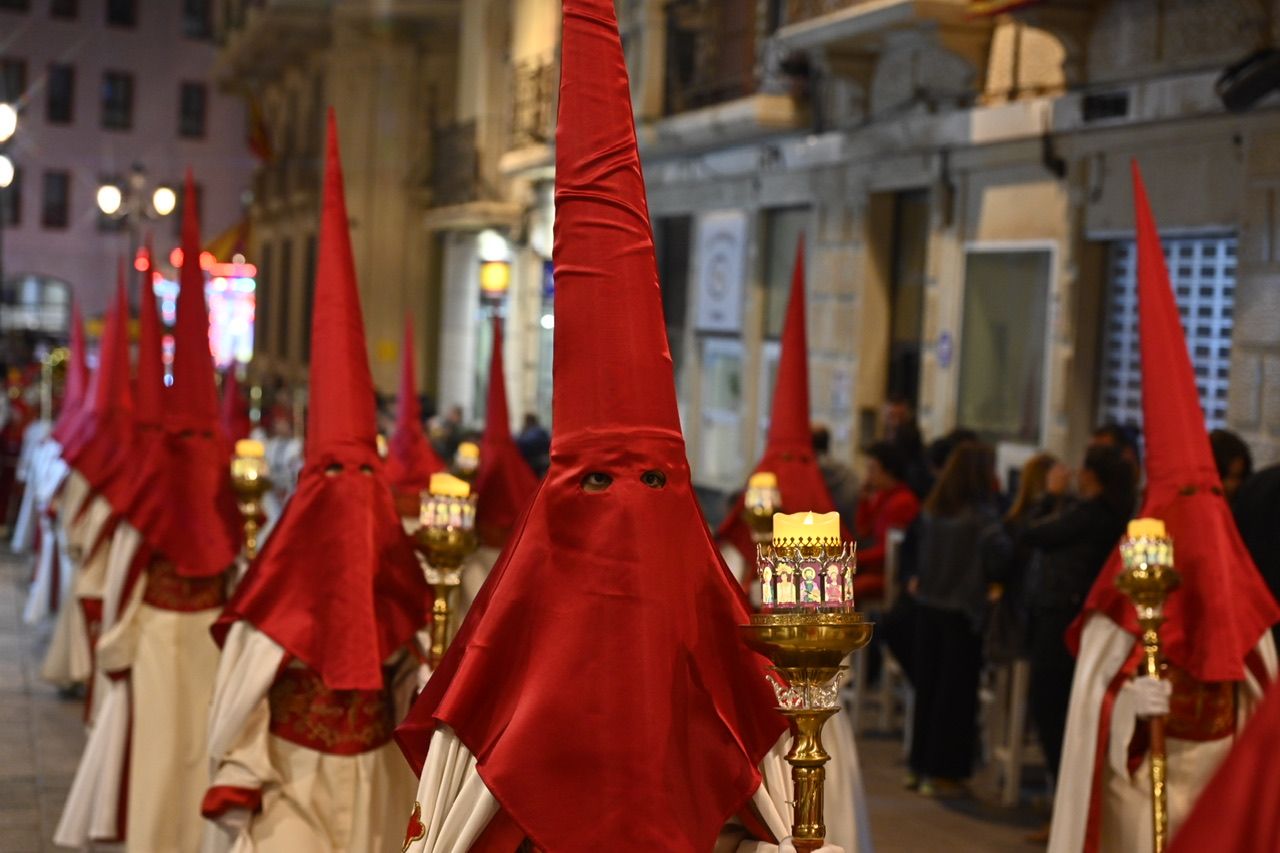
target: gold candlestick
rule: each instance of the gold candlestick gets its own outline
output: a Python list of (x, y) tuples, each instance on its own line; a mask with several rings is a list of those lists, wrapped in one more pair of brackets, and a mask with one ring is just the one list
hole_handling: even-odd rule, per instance
[(245, 535), (244, 552), (246, 559), (252, 561), (258, 553), (258, 535), (265, 520), (265, 514), (262, 508), (262, 498), (272, 487), (263, 443), (253, 440), (239, 440), (235, 446), (235, 456), (231, 464), (232, 486), (237, 498), (237, 505), (243, 519)]
[(821, 731), (826, 721), (839, 710), (839, 688), (845, 672), (843, 662), (849, 653), (868, 645), (874, 626), (855, 610), (851, 584), (857, 567), (853, 547), (833, 539), (799, 539), (774, 539), (771, 544), (758, 546), (758, 570), (761, 582), (763, 610), (741, 629), (746, 644), (774, 662), (769, 678), (779, 702), (779, 712), (787, 718), (793, 742), (785, 760), (791, 765), (794, 794), (792, 840), (798, 852), (818, 850), (825, 843), (824, 807), (825, 766), (830, 757), (822, 745)]
[[(1173, 542), (1167, 535), (1163, 521), (1155, 519), (1137, 519), (1130, 523), (1128, 533), (1120, 546), (1124, 570), (1116, 580), (1117, 587), (1134, 603), (1144, 651), (1143, 674), (1158, 680), (1161, 676), (1161, 659), (1159, 629), (1164, 622), (1163, 607), (1168, 594), (1180, 584), (1180, 577), (1173, 567)], [(1153, 848), (1156, 853), (1163, 852), (1168, 839), (1167, 766), (1164, 716), (1149, 719), (1150, 735), (1150, 765), (1153, 829)]]
[(480, 463), (480, 447), (475, 442), (465, 441), (459, 444), (454, 456), (451, 472), (455, 477), (473, 485)]
[(429, 490), (422, 496), (420, 524), (413, 536), (423, 561), (426, 580), (433, 587), (431, 667), (437, 667), (451, 639), (452, 596), (460, 585), (462, 565), (478, 546), (475, 530), (475, 498), (467, 482), (447, 474), (432, 475)]
[(749, 479), (744, 495), (743, 518), (751, 532), (753, 542), (757, 545), (770, 543), (772, 536), (773, 516), (782, 509), (776, 474), (762, 471), (752, 475)]

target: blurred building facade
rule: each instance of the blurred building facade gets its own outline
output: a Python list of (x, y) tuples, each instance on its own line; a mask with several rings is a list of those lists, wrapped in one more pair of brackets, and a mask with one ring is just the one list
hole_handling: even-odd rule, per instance
[[(239, 100), (219, 91), (210, 78), (214, 53), (212, 0), (157, 3), (134, 0), (3, 0), (0, 4), (0, 100), (19, 107), (19, 127), (6, 152), (16, 166), (15, 182), (0, 194), (3, 199), (3, 265), (5, 330), (35, 321), (65, 327), (67, 300), (73, 293), (90, 317), (103, 313), (114, 285), (116, 262), (142, 239), (141, 228), (132, 233), (124, 220), (103, 217), (95, 200), (102, 182), (124, 183), (136, 164), (144, 170), (146, 192), (162, 184), (180, 190), (185, 167), (194, 169), (206, 238), (235, 225), (243, 216), (243, 194), (248, 186), (253, 161), (245, 144), (244, 110)], [(178, 211), (146, 225), (162, 258), (178, 243)]]
[[(694, 480), (707, 489), (735, 489), (763, 446), (791, 268), (799, 235), (807, 238), (812, 415), (832, 425), (837, 452), (848, 458), (876, 435), (881, 408), (891, 394), (913, 399), (928, 437), (965, 425), (998, 442), (1005, 471), (1038, 446), (1075, 460), (1096, 424), (1141, 421), (1129, 161), (1141, 163), (1163, 234), (1208, 420), (1241, 432), (1264, 462), (1280, 457), (1280, 237), (1275, 210), (1280, 163), (1280, 99), (1272, 95), (1245, 113), (1227, 113), (1213, 86), (1225, 68), (1280, 37), (1280, 4), (1261, 0), (1046, 0), (1018, 3), (947, 0), (618, 0)], [(513, 275), (507, 306), (513, 338), (507, 370), (513, 409), (549, 413), (551, 301), (548, 271), (559, 6), (555, 0), (469, 2), (459, 29), (461, 83), (454, 116), (438, 117), (435, 133), (474, 120), (477, 157), (463, 204), (434, 201), (426, 219), (443, 246), (441, 399), (476, 407), (486, 346), (479, 324), (479, 228), (493, 228), (508, 239)]]
[(255, 366), (260, 375), (304, 382), (310, 349), (310, 314), (316, 267), (325, 116), (328, 105), (335, 107), (345, 171), (346, 198), (375, 381), (384, 392), (395, 389), (405, 315), (414, 317), (421, 359), (433, 368), (425, 385), (433, 385), (437, 331), (434, 318), (440, 256), (423, 223), (428, 207), (430, 116), (453, 98), (458, 50), (455, 34), (461, 2), (388, 2), (381, 0), (224, 0), (218, 15), (217, 81), (227, 90), (242, 94), (248, 104), (260, 164), (253, 177), (252, 254), (260, 266)]
[[(618, 0), (684, 422), (696, 483), (710, 491), (734, 489), (763, 446), (790, 273), (801, 233), (807, 244), (813, 418), (832, 424), (836, 452), (848, 458), (878, 433), (881, 408), (891, 394), (913, 399), (928, 437), (964, 424), (1000, 444), (1006, 470), (1037, 446), (1075, 459), (1096, 424), (1140, 420), (1129, 160), (1140, 160), (1165, 239), (1208, 419), (1244, 434), (1264, 463), (1280, 456), (1280, 125), (1275, 95), (1245, 113), (1227, 113), (1213, 87), (1224, 68), (1280, 38), (1280, 3), (1269, 0), (1040, 0)], [(280, 154), (256, 176), (254, 238), (265, 272), (263, 357), (300, 371), (317, 203), (320, 103), (334, 102), (340, 118), (356, 250), (377, 381), (392, 390), (399, 330), (406, 311), (415, 317), (430, 387), (440, 406), (461, 405), (471, 420), (481, 419), (489, 346), (481, 271), (496, 261), (506, 267), (507, 381), (513, 418), (530, 411), (549, 421), (553, 308), (550, 271), (559, 0), (231, 0), (224, 11), (221, 80), (255, 90)]]

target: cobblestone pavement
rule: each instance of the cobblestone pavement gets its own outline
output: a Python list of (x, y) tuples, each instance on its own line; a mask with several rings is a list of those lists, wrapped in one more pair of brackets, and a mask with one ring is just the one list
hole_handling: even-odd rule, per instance
[[(6, 543), (0, 554), (0, 853), (45, 853), (64, 849), (54, 847), (51, 838), (84, 741), (80, 702), (60, 699), (56, 690), (39, 679), (39, 667), (48, 629), (38, 630), (22, 624), (21, 613), (29, 562), (9, 555)], [(865, 735), (858, 741), (877, 853), (916, 851), (1015, 851), (1025, 853), (1036, 850), (1022, 838), (1044, 818), (1031, 809), (1003, 810), (983, 799), (983, 785), (977, 784), (978, 798), (952, 803), (930, 800), (908, 792), (900, 786), (904, 771), (899, 740)]]

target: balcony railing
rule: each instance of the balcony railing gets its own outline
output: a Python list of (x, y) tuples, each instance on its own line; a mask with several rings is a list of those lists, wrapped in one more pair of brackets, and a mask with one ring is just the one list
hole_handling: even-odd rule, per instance
[(513, 68), (511, 89), (512, 93), (511, 108), (507, 138), (507, 150), (511, 151), (549, 144), (554, 137), (555, 119), (559, 65), (554, 56), (516, 63)]
[(763, 41), (763, 25), (768, 17), (757, 0), (672, 0), (666, 6), (666, 67), (664, 98), (664, 113), (671, 115), (751, 95), (758, 89), (758, 50)]
[(482, 199), (479, 152), (477, 141), (477, 126), (475, 120), (437, 127), (432, 130), (432, 143), (430, 173), (431, 204), (435, 207), (450, 207)]
[(813, 19), (848, 8), (867, 3), (870, 0), (786, 0), (784, 23), (789, 24)]

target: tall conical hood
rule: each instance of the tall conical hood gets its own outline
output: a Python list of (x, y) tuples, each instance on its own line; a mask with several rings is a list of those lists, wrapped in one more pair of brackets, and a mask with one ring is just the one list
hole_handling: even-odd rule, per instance
[(1148, 490), (1172, 484), (1209, 489), (1222, 487), (1206, 431), (1194, 373), (1160, 241), (1137, 162), (1132, 163), (1138, 260), (1139, 339), (1143, 381), (1143, 421)]
[(200, 229), (193, 176), (188, 169), (185, 180), (182, 230), (181, 235), (182, 261), (174, 331), (173, 385), (170, 393), (169, 408), (171, 428), (176, 430), (213, 431), (218, 427), (218, 398), (209, 339), (209, 321), (205, 293), (204, 273), (200, 264)]
[(86, 348), (83, 321), (78, 302), (73, 300), (71, 306), (70, 332), (64, 390), (60, 411), (53, 430), (53, 437), (60, 443), (65, 442), (67, 433), (78, 416), (86, 395), (89, 378), (86, 360)]
[(503, 325), (501, 317), (495, 316), (492, 321), (493, 337), (486, 406), (486, 423), (481, 442), (480, 467), (476, 477), (478, 533), (485, 544), (497, 548), (504, 545), (512, 529), (537, 490), (538, 479), (520, 452), (511, 435), (503, 362)]
[(128, 305), (124, 280), (124, 266), (121, 260), (118, 269), (115, 299), (106, 319), (99, 355), (99, 366), (90, 382), (84, 413), (65, 443), (64, 455), (70, 465), (81, 473), (95, 489), (99, 489), (132, 441), (133, 407), (129, 355), (128, 326)]
[(574, 42), (564, 44), (556, 145), (555, 297), (553, 444), (569, 440), (582, 433), (606, 427), (662, 430), (679, 435), (680, 426), (645, 187), (637, 148), (626, 65), (617, 38), (613, 9), (594, 3), (565, 3), (565, 27), (574, 29)]
[(228, 439), (233, 442), (248, 437), (252, 427), (248, 403), (241, 390), (234, 363), (226, 372), (224, 376), (219, 420), (221, 428)]
[(435, 727), (447, 724), (476, 758), (478, 772), (520, 834), (544, 851), (699, 851), (711, 849), (726, 820), (744, 805), (760, 784), (758, 764), (785, 728), (764, 675), (767, 662), (745, 648), (738, 627), (750, 618), (745, 598), (717, 554), (692, 487), (679, 423), (630, 104), (630, 91), (612, 0), (564, 0), (556, 179), (554, 431), (549, 469), (454, 639), (396, 737), (413, 766), (421, 767)]
[[(1181, 586), (1168, 596), (1161, 635), (1164, 657), (1202, 681), (1232, 681), (1244, 679), (1246, 659), (1269, 628), (1280, 619), (1280, 611), (1242, 542), (1216, 472), (1194, 382), (1194, 376), (1159, 239), (1137, 163), (1133, 164), (1138, 254), (1138, 300), (1144, 418), (1147, 435), (1147, 489), (1140, 515), (1163, 520), (1174, 542), (1176, 568), (1181, 576)], [(1123, 567), (1117, 550), (1096, 580), (1083, 612), (1099, 611), (1136, 636), (1140, 635), (1133, 606), (1114, 584)]]
[(316, 672), (334, 690), (383, 690), (385, 683), (383, 666), (388, 657), (402, 649), (428, 621), (429, 592), (411, 544), (405, 535), (375, 443), (375, 400), (368, 367), (359, 300), (348, 235), (335, 119), (331, 108), (328, 117), (328, 143), (317, 278), (312, 323), (311, 394), (306, 461), (296, 489), (263, 550), (239, 586), (213, 630), (220, 642), (235, 620), (246, 620)]
[[(779, 363), (774, 392), (769, 432), (764, 454), (752, 473), (768, 471), (776, 476), (784, 512), (830, 512), (836, 508), (813, 452), (811, 436), (805, 289), (805, 244), (802, 236), (796, 251), (791, 289), (782, 337)], [(755, 546), (743, 515), (744, 500), (740, 497), (717, 531), (717, 538), (734, 545), (743, 555), (744, 585), (751, 586), (755, 568)], [(845, 537), (849, 539), (847, 525), (844, 530)]]
[(388, 479), (399, 498), (403, 497), (407, 505), (412, 507), (421, 491), (427, 488), (431, 474), (443, 471), (446, 467), (429, 442), (423, 429), (414, 365), (415, 355), (412, 318), (406, 316), (402, 357), (402, 369), (395, 430), (390, 440), (386, 466)]
[(767, 451), (788, 451), (808, 455), (812, 454), (805, 291), (805, 243), (802, 235), (796, 251), (791, 288), (782, 339), (768, 435)]
[(138, 487), (130, 498), (126, 514), (154, 552), (172, 562), (178, 575), (202, 579), (221, 575), (232, 565), (239, 551), (243, 531), (229, 477), (231, 447), (219, 430), (217, 390), (209, 338), (209, 323), (200, 258), (199, 228), (194, 182), (189, 170), (186, 177), (182, 239), (182, 265), (174, 331), (173, 385), (164, 392), (164, 435), (149, 449)]
[(157, 428), (163, 425), (165, 392), (161, 324), (154, 289), (154, 262), (149, 240), (146, 252), (146, 269), (142, 272), (139, 302), (139, 340), (135, 400), (135, 419), (137, 426), (145, 428)]
[(369, 459), (377, 458), (375, 413), (372, 405), (375, 395), (370, 372), (346, 210), (342, 169), (334, 114), (331, 108), (328, 114), (326, 160), (313, 311), (309, 405), (305, 450), (308, 465), (339, 448), (360, 447)]

